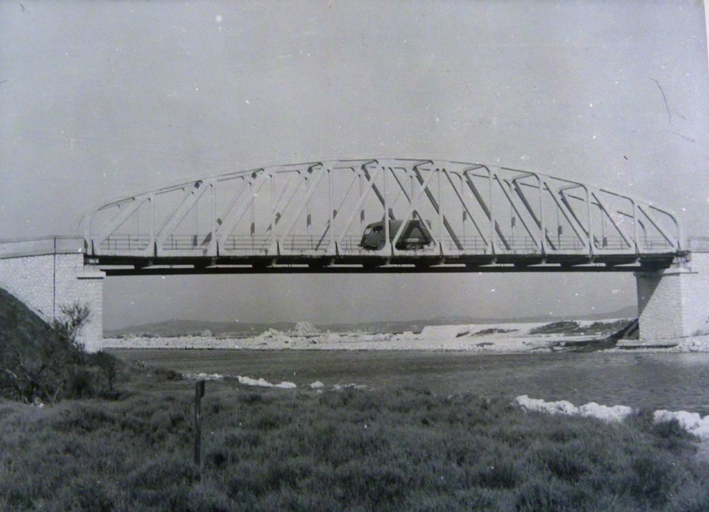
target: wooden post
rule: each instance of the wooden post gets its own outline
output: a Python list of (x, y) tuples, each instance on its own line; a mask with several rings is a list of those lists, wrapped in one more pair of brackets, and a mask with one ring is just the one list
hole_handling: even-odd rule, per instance
[(201, 380), (196, 382), (195, 393), (195, 406), (194, 410), (195, 420), (195, 430), (194, 453), (194, 464), (201, 468), (201, 399), (205, 393), (205, 380)]

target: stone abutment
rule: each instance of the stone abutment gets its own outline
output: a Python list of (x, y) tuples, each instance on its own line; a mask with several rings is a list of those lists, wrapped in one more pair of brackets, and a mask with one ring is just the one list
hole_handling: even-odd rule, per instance
[(79, 334), (79, 341), (83, 343), (88, 351), (96, 351), (101, 349), (103, 337), (103, 285), (105, 274), (97, 268), (84, 264), (84, 239), (75, 237), (48, 237), (48, 238), (28, 240), (12, 240), (0, 242), (0, 286), (23, 302), (48, 323), (55, 319), (63, 319), (62, 309), (77, 304), (89, 306), (90, 316), (88, 322)]

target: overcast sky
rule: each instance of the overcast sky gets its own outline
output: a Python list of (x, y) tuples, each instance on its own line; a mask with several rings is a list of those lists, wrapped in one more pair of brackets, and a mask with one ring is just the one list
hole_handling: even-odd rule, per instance
[[(599, 185), (647, 199), (677, 212), (687, 235), (709, 235), (709, 92), (704, 4), (690, 0), (644, 1), (287, 1), (283, 2), (47, 1), (0, 1), (0, 238), (76, 233), (81, 214), (107, 199), (160, 187), (167, 183), (203, 175), (304, 161), (392, 157), (454, 160), (512, 166)], [(256, 321), (281, 320), (324, 322), (462, 315), (499, 316), (610, 311), (636, 302), (632, 276), (465, 276), (277, 276), (108, 278), (105, 289), (105, 327), (110, 328), (173, 318)]]

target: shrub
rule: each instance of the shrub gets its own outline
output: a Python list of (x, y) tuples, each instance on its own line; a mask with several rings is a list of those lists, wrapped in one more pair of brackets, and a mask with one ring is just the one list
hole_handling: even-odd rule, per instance
[(579, 327), (578, 322), (572, 321), (558, 321), (533, 328), (528, 332), (531, 334), (543, 334), (566, 333), (572, 333), (578, 331)]
[(0, 294), (0, 317), (10, 318), (9, 323), (11, 329), (3, 332), (3, 343), (0, 347), (0, 397), (29, 403), (44, 402), (54, 402), (68, 398), (86, 398), (98, 396), (115, 396), (115, 385), (121, 363), (111, 355), (103, 353), (87, 354), (78, 339), (79, 333), (91, 316), (88, 306), (77, 303), (61, 307), (62, 317), (47, 325), (9, 294)]

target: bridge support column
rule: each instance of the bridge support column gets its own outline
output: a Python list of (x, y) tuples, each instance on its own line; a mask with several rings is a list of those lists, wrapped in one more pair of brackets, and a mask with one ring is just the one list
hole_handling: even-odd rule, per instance
[(84, 264), (84, 239), (69, 238), (47, 239), (0, 244), (0, 286), (20, 300), (47, 322), (63, 318), (62, 308), (76, 304), (89, 306), (90, 312), (89, 320), (79, 334), (79, 341), (84, 344), (87, 351), (95, 352), (102, 348), (103, 336), (103, 284), (105, 273), (96, 267)]
[(639, 336), (641, 341), (667, 340), (709, 333), (709, 258), (709, 253), (701, 253), (697, 252), (680, 261), (676, 261), (671, 268), (660, 271), (636, 272), (639, 318)]

